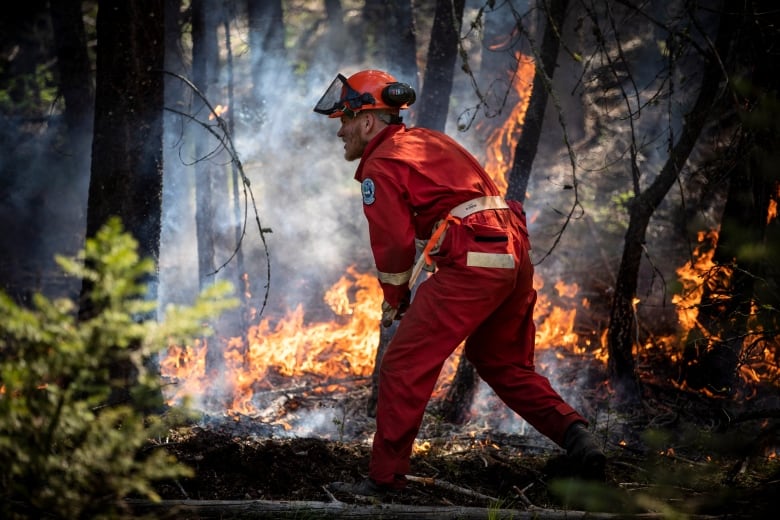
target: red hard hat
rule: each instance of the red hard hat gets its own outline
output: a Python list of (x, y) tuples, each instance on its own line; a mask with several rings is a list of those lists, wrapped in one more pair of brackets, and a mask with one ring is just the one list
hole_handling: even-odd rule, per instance
[(407, 84), (398, 82), (393, 76), (385, 72), (378, 70), (369, 69), (355, 73), (347, 79), (339, 73), (315, 107), (314, 111), (336, 119), (346, 113), (353, 116), (362, 110), (373, 109), (407, 109), (415, 100), (416, 96), (413, 88)]

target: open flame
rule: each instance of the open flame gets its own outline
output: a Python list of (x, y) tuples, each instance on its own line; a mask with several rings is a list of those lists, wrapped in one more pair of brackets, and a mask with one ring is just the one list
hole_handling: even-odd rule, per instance
[[(176, 383), (167, 387), (167, 399), (173, 403), (188, 397), (198, 398), (201, 409), (220, 412), (235, 418), (260, 414), (258, 403), (263, 395), (300, 383), (310, 392), (334, 392), (356, 383), (366, 385), (374, 369), (375, 353), (380, 340), (381, 290), (373, 274), (360, 273), (353, 266), (323, 295), (323, 300), (333, 313), (333, 319), (326, 322), (305, 322), (303, 308), (299, 306), (277, 321), (266, 318), (239, 337), (195, 341), (192, 345), (171, 345), (161, 362), (161, 374)], [(589, 309), (589, 300), (578, 296), (579, 286), (558, 281), (551, 289), (544, 290), (544, 280), (535, 278), (538, 296), (535, 312), (537, 350), (555, 348), (557, 357), (564, 350), (577, 354), (589, 353), (598, 361), (607, 362), (606, 331), (592, 331), (595, 335), (600, 333), (600, 344), (593, 345), (590, 338), (576, 333), (577, 310)], [(534, 60), (517, 53), (518, 67), (512, 82), (515, 100), (509, 102), (513, 109), (503, 124), (489, 134), (485, 168), (504, 193), (508, 187), (504, 174), (520, 135), (530, 99), (535, 68)], [(685, 335), (697, 322), (697, 308), (703, 293), (702, 279), (712, 268), (717, 231), (702, 232), (691, 260), (676, 271), (684, 290), (674, 297), (681, 331)], [(444, 367), (433, 397), (441, 396), (455, 373), (455, 366), (462, 347), (459, 347)], [(745, 379), (758, 380), (763, 376), (750, 364), (742, 364), (740, 370)], [(777, 363), (767, 359), (759, 363), (764, 373), (773, 370), (777, 379)], [(777, 209), (774, 200), (767, 219), (776, 219)], [(666, 346), (669, 355), (679, 359), (680, 354), (675, 348)], [(776, 349), (763, 349), (763, 356), (775, 355)], [(679, 338), (670, 338), (666, 345), (680, 345)], [(215, 350), (219, 355), (219, 367), (208, 367), (217, 364), (212, 358)], [(745, 338), (745, 344), (748, 349), (755, 338)], [(658, 342), (646, 348), (658, 348)]]
[(214, 120), (218, 117), (220, 117), (227, 112), (229, 108), (227, 105), (217, 104), (207, 118), (210, 120)]
[[(360, 273), (352, 266), (323, 296), (336, 318), (328, 322), (304, 323), (304, 309), (299, 306), (273, 325), (268, 318), (249, 328), (245, 336), (217, 340), (212, 343), (200, 340), (191, 345), (171, 345), (161, 363), (162, 375), (176, 383), (169, 387), (167, 398), (172, 403), (190, 396), (207, 397), (217, 402), (208, 403), (230, 415), (254, 416), (260, 411), (254, 401), (255, 395), (274, 390), (282, 380), (288, 385), (295, 381), (307, 380), (311, 389), (318, 383), (333, 388), (345, 383), (366, 380), (372, 374), (379, 335), (382, 295), (374, 275)], [(555, 306), (541, 293), (535, 309), (538, 348), (563, 347), (581, 353), (578, 335), (573, 332), (576, 309)], [(458, 349), (443, 370), (434, 397), (440, 394), (454, 375)], [(218, 375), (208, 373), (207, 356), (210, 346), (222, 352), (222, 366)], [(577, 286), (557, 282), (556, 288), (559, 298), (577, 304)], [(537, 288), (544, 283), (537, 277)]]
[[(211, 343), (201, 340), (189, 345), (171, 345), (161, 363), (161, 374), (176, 383), (168, 387), (167, 399), (172, 403), (189, 396), (200, 399), (202, 405), (233, 417), (257, 415), (261, 411), (256, 402), (258, 396), (302, 383), (309, 392), (336, 392), (348, 385), (366, 384), (373, 371), (379, 336), (382, 294), (373, 274), (360, 273), (352, 266), (322, 297), (335, 316), (331, 321), (305, 323), (303, 307), (299, 306), (273, 324), (268, 318), (250, 327), (243, 337), (218, 338)], [(593, 358), (607, 363), (607, 351), (604, 345), (590, 345), (589, 340), (576, 332), (577, 310), (589, 308), (588, 299), (580, 298), (578, 285), (556, 281), (553, 290), (544, 290), (544, 280), (536, 276), (535, 285), (539, 293), (535, 311), (537, 351), (555, 348), (558, 357), (563, 350), (580, 355), (589, 351)], [(677, 310), (682, 338), (696, 324), (697, 306), (702, 297), (704, 276), (712, 272), (714, 247), (717, 241), (717, 231), (701, 232), (690, 262), (676, 270), (683, 290), (673, 298)], [(778, 348), (757, 348), (762, 344), (755, 334), (744, 339), (745, 362), (740, 365), (740, 375), (747, 383), (780, 379), (775, 354)], [(441, 396), (454, 375), (460, 347), (445, 365), (433, 397)], [(210, 348), (221, 352), (220, 374), (208, 374), (207, 357)], [(681, 344), (677, 336), (661, 342), (672, 360), (679, 359), (681, 352), (672, 346)], [(657, 340), (646, 349), (659, 348)]]
[(217, 339), (214, 347), (223, 353), (223, 366), (217, 378), (222, 384), (221, 391), (213, 391), (215, 376), (208, 373), (207, 364), (208, 343), (203, 340), (187, 346), (171, 345), (161, 364), (161, 374), (177, 382), (169, 401), (178, 401), (186, 396), (222, 394), (224, 398), (217, 406), (222, 407), (230, 414), (254, 415), (258, 411), (252, 402), (256, 393), (274, 389), (274, 381), (283, 378), (294, 380), (304, 377), (314, 381), (334, 382), (370, 376), (374, 363), (374, 352), (377, 345), (382, 295), (374, 276), (357, 272), (353, 266), (325, 293), (324, 300), (337, 317), (330, 322), (304, 323), (304, 309), (300, 305), (274, 324), (268, 318), (250, 327), (244, 337)]
[[(712, 230), (699, 232), (698, 237), (698, 243), (692, 255), (692, 260), (677, 269), (678, 279), (682, 286), (682, 291), (672, 297), (672, 301), (677, 307), (678, 320), (684, 333), (690, 331), (697, 324), (698, 310), (698, 305), (701, 300), (705, 287), (703, 281), (705, 274), (710, 272), (715, 265), (713, 258), (719, 232)], [(730, 275), (730, 270), (724, 268), (723, 275)]]
[(497, 185), (501, 192), (505, 193), (508, 186), (504, 173), (511, 161), (514, 150), (521, 133), (531, 96), (535, 71), (535, 63), (532, 58), (517, 52), (515, 56), (519, 64), (510, 85), (514, 88), (514, 98), (510, 97), (507, 101), (507, 106), (511, 106), (512, 110), (503, 124), (490, 132), (487, 141), (485, 169)]
[[(673, 296), (672, 301), (677, 307), (678, 318), (682, 339), (695, 327), (703, 331), (710, 342), (721, 340), (717, 336), (717, 331), (707, 330), (706, 326), (698, 319), (699, 304), (706, 288), (730, 287), (733, 268), (727, 265), (716, 265), (713, 258), (718, 239), (718, 231), (699, 232), (697, 245), (693, 253), (691, 260), (677, 270), (678, 278), (682, 286), (680, 293)], [(759, 314), (755, 304), (750, 313), (749, 334), (745, 334), (741, 341), (740, 361), (738, 367), (739, 375), (750, 393), (756, 384), (765, 381), (780, 381), (780, 368), (777, 357), (780, 352), (780, 336), (765, 335), (765, 331), (755, 318)], [(776, 216), (776, 204), (769, 206), (768, 218), (770, 222)], [(671, 352), (675, 360), (679, 360), (680, 352)], [(717, 398), (705, 387), (700, 391)], [(752, 395), (743, 395), (748, 400)]]

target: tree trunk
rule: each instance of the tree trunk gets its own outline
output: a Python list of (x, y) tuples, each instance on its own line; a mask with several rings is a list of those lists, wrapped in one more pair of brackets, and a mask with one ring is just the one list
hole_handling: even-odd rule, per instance
[[(84, 199), (88, 196), (95, 102), (94, 79), (91, 62), (87, 50), (87, 38), (81, 8), (81, 0), (68, 0), (60, 2), (49, 2), (49, 8), (52, 24), (59, 76), (59, 90), (65, 101), (64, 116), (67, 128), (67, 150), (59, 166), (61, 179), (65, 180), (68, 191), (64, 192), (60, 191), (57, 195), (65, 199), (72, 188), (79, 198), (73, 205), (80, 209), (58, 219), (59, 225), (65, 225), (71, 214), (74, 219), (73, 224), (81, 232), (85, 225)], [(27, 233), (32, 230), (25, 225)]]
[(335, 32), (340, 32), (344, 29), (342, 4), (340, 0), (325, 0), (325, 10), (330, 29)]
[(379, 338), (375, 359), (374, 366), (371, 378), (371, 393), (368, 399), (366, 412), (369, 417), (375, 417), (378, 397), (379, 376), (381, 361), (392, 337), (397, 329), (399, 322), (393, 322), (392, 326), (385, 328), (380, 323)]
[(699, 306), (696, 326), (689, 332), (684, 349), (682, 372), (684, 380), (694, 389), (706, 388), (714, 393), (730, 396), (735, 391), (738, 375), (738, 367), (745, 333), (749, 330), (748, 319), (752, 314), (754, 288), (758, 279), (763, 279), (766, 269), (758, 262), (745, 255), (744, 251), (754, 250), (763, 242), (772, 187), (752, 171), (745, 158), (735, 168), (730, 179), (729, 192), (721, 224), (721, 229), (713, 259), (716, 268), (710, 271)]
[(384, 63), (386, 63), (386, 69), (400, 81), (408, 83), (417, 91), (419, 86), (416, 53), (417, 46), (412, 4), (410, 0), (385, 2), (384, 7), (383, 23), (379, 27), (383, 28), (378, 35), (378, 41)]
[[(216, 271), (216, 233), (215, 229), (216, 215), (217, 174), (214, 167), (207, 159), (216, 146), (211, 140), (211, 135), (202, 128), (197, 126), (192, 129), (195, 139), (196, 221), (199, 267), (198, 271), (200, 288), (205, 288)], [(193, 83), (206, 99), (215, 91), (219, 60), (218, 56), (217, 27), (219, 20), (220, 4), (215, 0), (193, 0), (192, 5), (192, 30), (193, 48), (192, 53)], [(204, 121), (208, 120), (209, 114), (206, 102), (197, 95), (193, 99), (192, 116)]]
[(125, 227), (139, 242), (139, 255), (157, 260), (159, 249), (162, 180), (162, 153), (163, 67), (164, 49), (163, 0), (148, 0), (140, 2), (107, 1), (101, 4), (98, 14), (97, 78), (92, 170), (88, 204), (87, 235), (93, 237), (111, 215), (120, 217)]
[(58, 2), (49, 2), (60, 80), (60, 90), (65, 100), (65, 116), (73, 148), (73, 155), (81, 166), (88, 165), (94, 115), (94, 92), (91, 65), (87, 51), (87, 40), (81, 10), (81, 0), (65, 0)]
[(531, 96), (522, 127), (522, 132), (516, 144), (513, 163), (507, 179), (508, 185), (506, 195), (507, 199), (524, 202), (533, 163), (540, 139), (545, 112), (549, 96), (550, 84), (554, 76), (560, 45), (560, 34), (565, 21), (568, 4), (568, 0), (551, 0), (546, 3), (547, 24), (543, 37), (540, 60), (542, 65), (541, 70), (537, 67), (533, 83)]
[(446, 124), (452, 87), (455, 62), (458, 55), (458, 46), (465, 0), (437, 0), (436, 8), (422, 86), (422, 90), (417, 103), (417, 108), (416, 126), (444, 131)]
[[(187, 78), (191, 75), (182, 52), (182, 25), (181, 0), (166, 0), (165, 5), (165, 39), (165, 71), (171, 74), (165, 74), (164, 153), (164, 172), (161, 241), (160, 308), (164, 308), (168, 303), (186, 304), (195, 300), (200, 287), (193, 275), (197, 255), (191, 239), (194, 234), (195, 210), (191, 195), (194, 191), (194, 181), (183, 158), (194, 156), (194, 149), (188, 148), (189, 140), (183, 138), (191, 122), (180, 114), (192, 94), (186, 84), (176, 75)], [(181, 258), (187, 258), (188, 262), (184, 262)], [(168, 261), (169, 254), (173, 261)]]
[[(163, 106), (164, 14), (162, 0), (131, 2), (111, 0), (101, 3), (97, 20), (98, 37), (94, 135), (92, 151), (92, 166), (88, 201), (87, 236), (94, 236), (110, 216), (119, 216), (126, 230), (139, 242), (138, 255), (158, 260), (161, 217)], [(130, 401), (129, 389), (136, 376), (130, 362), (124, 365), (111, 367), (118, 384), (110, 398), (109, 403)], [(94, 307), (99, 303), (89, 301), (89, 284), (86, 280), (82, 285), (80, 319), (86, 319), (100, 310)], [(149, 298), (156, 299), (156, 284), (149, 280)]]
[[(652, 184), (642, 193), (637, 192), (629, 211), (629, 225), (626, 233), (623, 253), (618, 271), (607, 336), (609, 357), (608, 366), (609, 375), (616, 393), (627, 403), (636, 402), (640, 397), (639, 381), (636, 373), (632, 350), (634, 343), (635, 324), (634, 301), (637, 291), (639, 269), (644, 246), (647, 227), (654, 212), (666, 195), (668, 191), (677, 181), (679, 174), (695, 145), (698, 138), (709, 119), (710, 113), (719, 98), (721, 83), (724, 79), (719, 57), (711, 55), (705, 68), (700, 90), (694, 108), (687, 114), (680, 138), (670, 152), (669, 158)], [(732, 25), (730, 16), (722, 16), (715, 47), (718, 54), (725, 57), (732, 32)], [(633, 170), (638, 174), (638, 166), (634, 163)]]
[(269, 107), (278, 102), (277, 98), (278, 94), (277, 89), (267, 87), (275, 85), (274, 76), (278, 75), (283, 70), (287, 70), (286, 53), (284, 41), (285, 27), (281, 0), (264, 0), (263, 2), (253, 1), (248, 1), (248, 15), (250, 50), (252, 58), (252, 75), (255, 99), (263, 114), (267, 111)]

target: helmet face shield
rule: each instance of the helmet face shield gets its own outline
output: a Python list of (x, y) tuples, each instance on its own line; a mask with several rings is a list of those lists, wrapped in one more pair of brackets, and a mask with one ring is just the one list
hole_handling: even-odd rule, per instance
[(345, 113), (352, 116), (365, 104), (375, 104), (376, 102), (373, 96), (369, 93), (360, 93), (351, 87), (346, 78), (342, 74), (338, 74), (314, 108), (315, 112), (335, 118), (340, 116)]

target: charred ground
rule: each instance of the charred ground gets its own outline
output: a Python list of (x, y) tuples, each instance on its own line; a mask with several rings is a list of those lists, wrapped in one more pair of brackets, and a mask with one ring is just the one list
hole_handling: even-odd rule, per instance
[[(610, 420), (595, 426), (609, 456), (605, 483), (572, 481), (563, 452), (536, 434), (499, 434), (489, 429), (445, 424), (436, 419), (433, 407), (427, 415), (419, 437), (420, 447), (411, 458), (411, 475), (436, 479), (436, 483), (411, 482), (406, 492), (385, 498), (388, 503), (430, 506), (496, 507), (523, 510), (530, 508), (585, 510), (626, 514), (667, 511), (734, 518), (760, 518), (773, 515), (780, 486), (780, 461), (767, 453), (777, 453), (780, 410), (776, 388), (753, 388), (750, 399), (715, 397), (679, 388), (671, 378), (657, 372), (643, 382), (643, 403), (615, 411)], [(362, 413), (369, 393), (365, 387), (340, 394), (339, 398), (350, 402), (355, 411), (342, 439), (280, 437), (263, 425), (247, 418), (205, 418), (197, 424), (171, 432), (170, 437), (155, 444), (155, 449), (165, 449), (196, 471), (193, 478), (159, 483), (156, 490), (164, 500), (259, 500), (329, 502), (360, 502), (355, 497), (334, 495), (326, 489), (332, 481), (355, 481), (366, 477), (370, 449), (366, 434), (372, 431), (373, 421)], [(319, 406), (325, 397), (312, 395), (289, 400), (293, 407)], [(604, 384), (587, 397), (592, 402), (614, 399)], [(572, 370), (600, 370), (592, 365), (575, 366)]]

